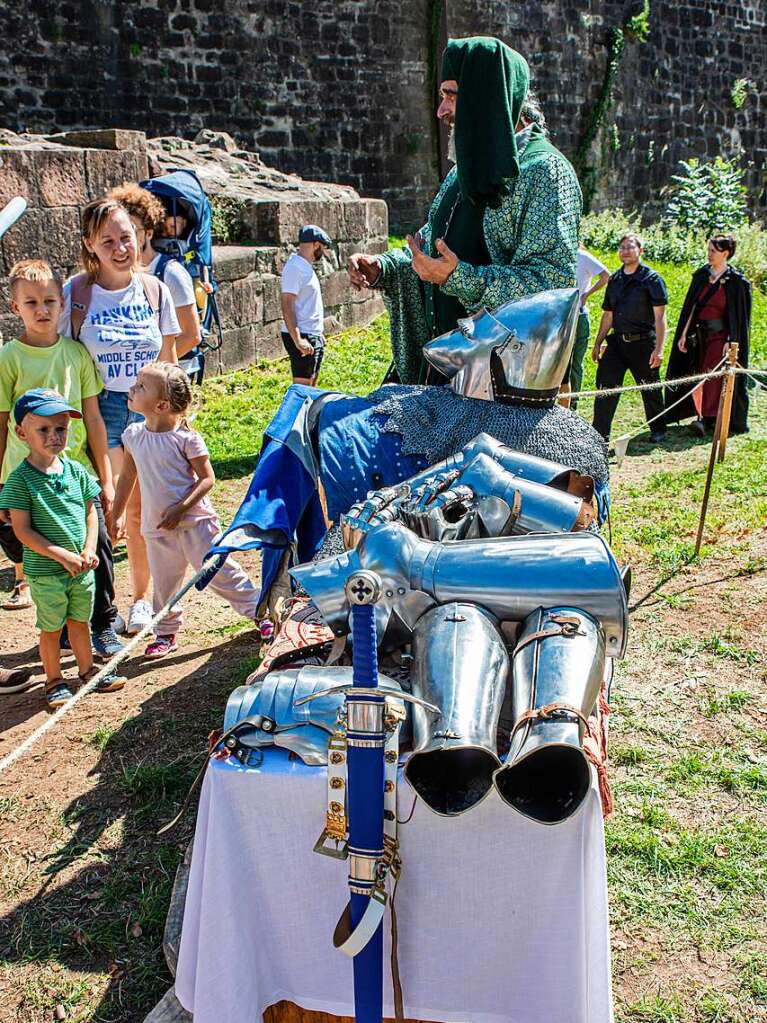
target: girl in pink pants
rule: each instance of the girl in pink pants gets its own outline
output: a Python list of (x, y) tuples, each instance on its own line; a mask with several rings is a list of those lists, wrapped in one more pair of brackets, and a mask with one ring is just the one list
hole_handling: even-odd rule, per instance
[[(125, 507), (138, 478), (141, 495), (141, 528), (146, 544), (153, 585), (153, 610), (155, 615), (182, 585), (188, 567), (199, 570), (205, 556), (221, 532), (219, 520), (207, 497), (216, 480), (203, 438), (189, 426), (186, 416), (193, 399), (187, 374), (175, 364), (154, 362), (141, 369), (129, 393), (128, 408), (144, 416), (144, 421), (129, 425), (122, 436), (125, 458), (114, 502), (113, 518), (116, 539), (122, 531)], [(210, 589), (225, 599), (244, 617), (256, 620), (258, 592), (238, 563), (229, 557), (210, 584)], [(182, 611), (179, 605), (155, 625), (155, 639), (146, 647), (145, 656), (152, 658), (161, 657), (178, 649), (176, 636), (182, 624)]]

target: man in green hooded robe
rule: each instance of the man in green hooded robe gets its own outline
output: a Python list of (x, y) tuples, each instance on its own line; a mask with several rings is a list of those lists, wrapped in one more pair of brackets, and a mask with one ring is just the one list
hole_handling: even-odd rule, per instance
[(383, 291), (390, 314), (393, 366), (389, 378), (409, 385), (427, 382), (427, 367), (420, 349), (430, 339), (455, 328), (458, 319), (483, 307), (493, 309), (504, 303), (543, 290), (575, 286), (578, 237), (583, 197), (574, 170), (564, 156), (550, 143), (538, 123), (525, 124), (519, 119), (529, 88), (529, 66), (523, 57), (498, 39), (486, 37), (450, 40), (443, 54), (438, 117), (451, 127), (450, 155), (456, 161), (433, 200), (426, 223), (414, 238), (408, 235), (408, 247), (376, 256), (354, 254), (349, 261), (350, 278), (355, 287), (375, 287)]

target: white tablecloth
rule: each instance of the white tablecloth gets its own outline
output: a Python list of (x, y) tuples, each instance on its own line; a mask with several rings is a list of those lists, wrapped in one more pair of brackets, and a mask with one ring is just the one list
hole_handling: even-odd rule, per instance
[[(514, 813), (493, 791), (482, 803), (456, 819), (437, 817), (419, 799), (412, 820), (400, 828), (403, 868), (396, 899), (399, 928), (399, 957), (406, 1017), (450, 1023), (611, 1023), (612, 1010), (604, 840), (599, 795), (593, 785), (583, 806), (572, 819), (555, 827), (536, 824)], [(211, 763), (202, 789), (176, 981), (176, 996), (198, 1023), (260, 1023), (264, 1009), (284, 998), (308, 1009), (353, 1017), (352, 962), (331, 945), (334, 925), (347, 900), (346, 863), (311, 852), (324, 820), (325, 768), (309, 768), (274, 749), (257, 772), (224, 762)], [(388, 915), (387, 911), (385, 1014), (393, 1017), (388, 957)], [(412, 803), (412, 789), (401, 783), (399, 818), (406, 817)]]

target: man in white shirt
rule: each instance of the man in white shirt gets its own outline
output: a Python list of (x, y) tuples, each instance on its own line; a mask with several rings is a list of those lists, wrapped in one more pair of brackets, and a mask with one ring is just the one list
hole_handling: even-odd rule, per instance
[(320, 284), (314, 266), (331, 247), (331, 240), (325, 231), (315, 225), (305, 225), (299, 232), (298, 249), (287, 261), (281, 275), (281, 301), (283, 317), (281, 328), (282, 341), (290, 360), (294, 383), (312, 385), (316, 382), (324, 353), (325, 339), (323, 334), (324, 314)]
[[(580, 312), (576, 330), (576, 337), (568, 373), (569, 391), (577, 392), (582, 388), (584, 358), (587, 350), (590, 336), (590, 325), (586, 302), (590, 296), (605, 287), (609, 279), (609, 270), (580, 243), (577, 255), (577, 284), (580, 294)], [(578, 399), (576, 398), (568, 404), (573, 411), (577, 410)]]

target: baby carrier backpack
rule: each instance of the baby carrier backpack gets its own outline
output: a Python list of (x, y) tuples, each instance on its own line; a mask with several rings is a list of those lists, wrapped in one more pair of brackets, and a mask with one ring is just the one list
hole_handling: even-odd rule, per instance
[[(196, 173), (186, 169), (179, 169), (167, 174), (140, 182), (140, 186), (155, 195), (164, 205), (169, 215), (185, 217), (188, 222), (184, 237), (152, 239), (152, 246), (161, 255), (154, 273), (162, 281), (169, 261), (175, 260), (181, 264), (192, 278), (201, 326), (202, 339), (199, 346), (188, 354), (198, 356), (200, 369), (196, 371), (196, 381), (201, 383), (204, 373), (205, 352), (220, 349), (223, 339), (220, 317), (216, 299), (218, 286), (213, 273), (212, 256), (212, 214), (210, 202)], [(209, 294), (201, 283), (206, 279), (212, 289)]]

